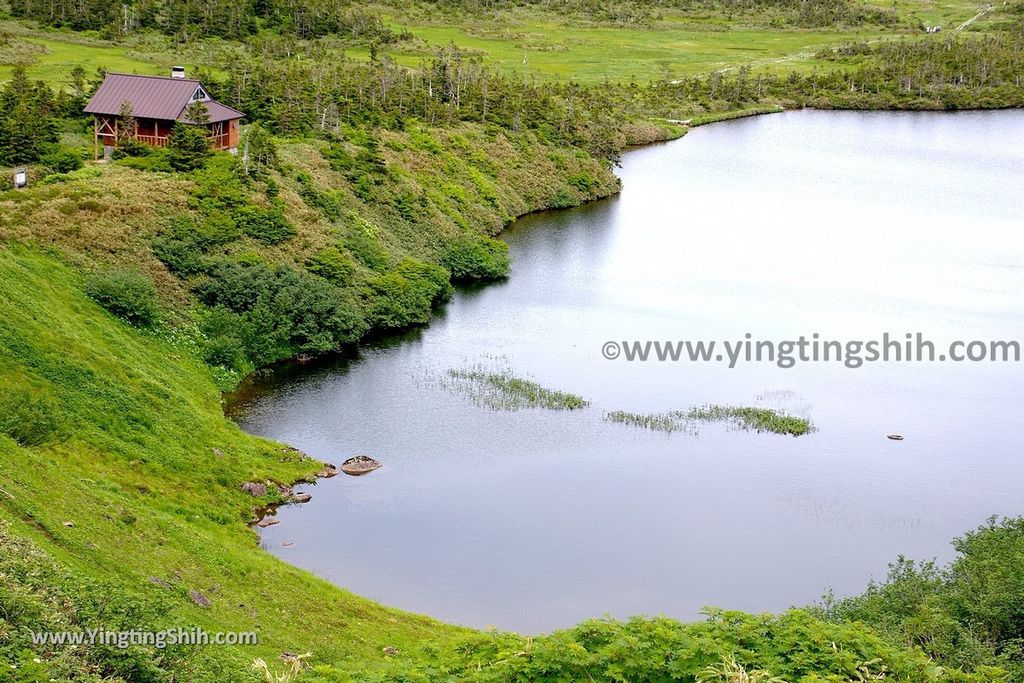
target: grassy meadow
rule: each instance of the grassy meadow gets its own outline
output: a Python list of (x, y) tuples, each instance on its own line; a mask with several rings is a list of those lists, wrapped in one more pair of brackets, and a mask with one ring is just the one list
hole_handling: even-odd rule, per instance
[[(857, 42), (875, 42), (922, 35), (921, 26), (942, 26), (947, 33), (975, 15), (981, 6), (968, 0), (871, 0), (870, 4), (886, 10), (895, 9), (900, 20), (892, 26), (842, 26), (814, 28), (773, 24), (770, 15), (734, 16), (712, 11), (682, 13), (671, 9), (642, 25), (616, 24), (518, 7), (479, 14), (445, 11), (414, 5), (398, 13), (389, 4), (381, 7), (386, 23), (397, 31), (408, 31), (413, 38), (375, 48), (378, 54), (412, 68), (430, 59), (435, 50), (452, 44), (482, 58), (486, 64), (505, 73), (548, 81), (644, 83), (652, 80), (696, 75), (745, 66), (772, 74), (837, 68), (815, 57), (821, 50)], [(16, 60), (27, 62), (29, 75), (54, 87), (67, 86), (73, 66), (80, 65), (91, 75), (97, 68), (138, 74), (165, 74), (174, 63), (211, 68), (235, 50), (228, 41), (207, 41), (199, 45), (182, 45), (152, 36), (111, 41), (94, 36), (57, 31), (42, 31), (11, 22), (0, 22), (0, 34), (8, 33), (33, 47), (20, 53), (0, 48), (0, 83)], [(370, 48), (330, 38), (321, 41), (319, 48), (330, 54), (360, 60), (370, 59)], [(983, 32), (1005, 17), (1006, 7), (998, 7), (967, 29), (971, 33)]]
[(432, 47), (454, 43), (479, 52), (490, 63), (509, 73), (555, 81), (576, 80), (583, 82), (646, 82), (658, 78), (697, 74), (745, 65), (781, 71), (813, 63), (813, 55), (821, 49), (846, 42), (883, 39), (887, 34), (874, 31), (816, 31), (796, 29), (784, 32), (730, 27), (722, 30), (667, 26), (655, 29), (577, 26), (569, 26), (551, 21), (510, 22), (508, 26), (499, 28), (482, 20), (478, 29), (431, 24), (406, 26), (423, 43), (389, 52), (398, 62), (412, 66), (429, 54)]
[[(641, 26), (590, 21), (583, 17), (559, 16), (525, 8), (503, 9), (475, 16), (460, 16), (457, 22), (443, 13), (425, 11), (389, 15), (393, 27), (410, 31), (416, 40), (384, 51), (399, 63), (414, 67), (437, 47), (452, 44), (477, 52), (487, 62), (507, 73), (553, 81), (601, 82), (644, 83), (655, 79), (695, 75), (744, 66), (772, 73), (814, 69), (825, 65), (814, 57), (820, 50), (853, 42), (872, 42), (922, 34), (920, 26), (943, 26), (948, 32), (978, 12), (979, 4), (967, 0), (936, 2), (874, 0), (871, 4), (881, 9), (896, 8), (900, 21), (896, 25), (812, 28), (772, 24), (770, 15), (732, 16), (710, 10), (687, 13), (667, 9), (657, 18)], [(970, 28), (982, 32), (1000, 14), (998, 10)], [(351, 54), (365, 56), (366, 50), (353, 50)]]

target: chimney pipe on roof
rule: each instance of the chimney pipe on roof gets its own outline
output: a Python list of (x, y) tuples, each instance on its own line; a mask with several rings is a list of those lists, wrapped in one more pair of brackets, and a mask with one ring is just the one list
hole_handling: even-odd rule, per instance
[(172, 66), (171, 77), (174, 78), (185, 79), (185, 67), (181, 66)]

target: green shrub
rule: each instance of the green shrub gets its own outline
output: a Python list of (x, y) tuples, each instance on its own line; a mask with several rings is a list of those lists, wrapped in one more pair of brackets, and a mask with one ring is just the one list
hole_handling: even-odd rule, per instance
[(684, 623), (668, 618), (634, 618), (624, 622), (607, 619), (586, 621), (572, 628), (537, 637), (495, 632), (472, 633), (451, 649), (426, 648), (414, 656), (394, 658), (355, 675), (331, 677), (328, 671), (317, 672), (312, 681), (472, 681), (480, 683), (589, 681), (663, 683), (678, 682), (773, 681), (853, 683), (857, 681), (907, 681), (937, 683), (1008, 683), (1009, 679), (994, 669), (967, 674), (941, 667), (918, 650), (885, 640), (863, 624), (833, 624), (815, 617), (806, 611), (795, 609), (777, 616), (713, 610), (705, 622)]
[(55, 173), (68, 173), (82, 168), (83, 164), (81, 154), (76, 150), (62, 146), (58, 146), (41, 158), (41, 162)]
[(155, 151), (154, 147), (144, 144), (133, 138), (129, 138), (121, 141), (111, 155), (112, 159), (117, 160), (129, 157), (135, 158), (144, 157)]
[(155, 239), (152, 245), (153, 251), (157, 258), (165, 264), (170, 271), (182, 276), (188, 276), (201, 272), (205, 266), (203, 252), (197, 248), (194, 242), (172, 236), (166, 236)]
[(142, 275), (132, 271), (113, 270), (91, 274), (87, 279), (85, 285), (86, 294), (109, 312), (131, 324), (142, 327), (152, 326), (157, 320), (158, 310), (156, 291), (149, 279)]
[[(254, 365), (259, 366), (304, 353), (320, 353), (334, 351), (358, 340), (366, 330), (365, 324), (354, 302), (347, 301), (342, 291), (325, 280), (287, 266), (270, 267), (262, 263), (247, 264), (234, 261), (223, 261), (211, 269), (209, 279), (195, 289), (204, 303), (224, 310), (218, 314), (223, 321), (226, 311), (235, 315), (229, 324), (222, 324), (222, 329), (233, 328), (235, 337), (240, 340), (246, 356)], [(213, 359), (224, 362), (228, 342), (220, 341)], [(216, 338), (218, 331), (208, 324), (206, 335)]]
[[(380, 175), (386, 173), (387, 169), (386, 161), (380, 153), (378, 143), (370, 130), (352, 130), (353, 142), (360, 147), (353, 152), (340, 144), (333, 144), (322, 150), (322, 156), (328, 160), (332, 169), (344, 173), (351, 182), (356, 182), (359, 178), (369, 175)], [(369, 184), (377, 181), (369, 178)]]
[(251, 189), (256, 185), (245, 176), (239, 158), (227, 154), (215, 156), (199, 171), (194, 174), (196, 187), (192, 194), (193, 199), (192, 204), (204, 212), (217, 209), (230, 212), (252, 203)]
[(553, 209), (574, 207), (579, 204), (579, 200), (575, 194), (567, 187), (560, 187), (548, 203), (548, 207)]
[(482, 280), (495, 280), (507, 277), (510, 270), (510, 262), (507, 243), (486, 237), (480, 236), (460, 239), (452, 244), (442, 258), (442, 265), (450, 271), (452, 279), (457, 282), (468, 282)]
[(253, 369), (246, 355), (244, 341), (244, 322), (238, 315), (223, 307), (216, 307), (211, 310), (202, 323), (201, 329), (206, 339), (202, 349), (202, 355), (205, 362), (213, 366), (220, 366), (246, 374)]
[(337, 190), (322, 192), (317, 189), (308, 173), (300, 172), (296, 177), (299, 187), (299, 193), (307, 205), (318, 210), (329, 220), (335, 221), (342, 217), (344, 204), (341, 193)]
[(938, 567), (933, 561), (916, 562), (901, 556), (891, 565), (885, 581), (871, 584), (863, 594), (837, 601), (827, 600), (820, 612), (828, 619), (837, 622), (864, 622), (895, 642), (910, 643), (945, 665), (977, 671), (986, 666), (998, 666), (1011, 672), (1010, 681), (1024, 680), (1024, 518), (998, 520), (992, 517), (986, 524), (953, 541), (958, 557), (947, 567)]
[(210, 246), (228, 244), (242, 237), (242, 230), (230, 214), (218, 209), (214, 209), (206, 213), (199, 227), (201, 237)]
[(577, 174), (568, 178), (567, 183), (582, 193), (590, 195), (599, 184), (598, 180), (584, 170)]
[(1024, 645), (1024, 518), (1007, 519), (1000, 521), (993, 516), (985, 525), (954, 540), (953, 545), (960, 557), (950, 566), (950, 610), (960, 623), (974, 625), (988, 639), (1016, 650), (1022, 664), (1021, 649)]
[(170, 161), (170, 155), (165, 149), (151, 150), (148, 154), (139, 156), (126, 156), (116, 161), (117, 165), (128, 167), (137, 170), (155, 172), (171, 172), (175, 170)]
[(152, 243), (154, 254), (173, 272), (181, 276), (190, 276), (204, 271), (207, 266), (206, 251), (212, 246), (226, 243), (239, 234), (237, 226), (230, 218), (221, 212), (212, 212), (204, 221), (198, 222), (188, 215), (177, 216), (170, 220), (164, 233), (155, 238)]
[(336, 247), (328, 247), (315, 254), (307, 261), (306, 266), (309, 271), (336, 284), (343, 284), (349, 280), (355, 268), (355, 264), (349, 256), (343, 253)]
[(202, 167), (211, 154), (210, 145), (205, 129), (197, 126), (188, 125), (178, 122), (173, 126), (167, 142), (167, 161), (174, 170), (184, 172), (195, 170)]
[(66, 173), (55, 173), (47, 176), (42, 180), (43, 184), (61, 183), (76, 180), (80, 180), (98, 177), (103, 173), (99, 168), (93, 167), (89, 167)]
[(254, 205), (243, 206), (235, 210), (233, 214), (234, 221), (245, 234), (264, 244), (271, 245), (280, 243), (289, 239), (295, 235), (295, 229), (287, 219), (281, 206), (276, 204), (266, 208)]
[(380, 330), (393, 330), (429, 322), (433, 309), (450, 295), (449, 272), (438, 266), (407, 258), (394, 270), (372, 279), (368, 284), (365, 294), (368, 304), (367, 320), (372, 328)]
[(356, 229), (345, 241), (344, 245), (357, 260), (367, 267), (378, 272), (383, 272), (387, 267), (389, 259), (387, 250), (381, 245), (378, 239), (364, 230)]
[(33, 389), (27, 386), (15, 384), (15, 379), (10, 377), (2, 377), (3, 390), (0, 394), (0, 434), (4, 434), (23, 446), (39, 446), (53, 439), (59, 430), (59, 407), (54, 400), (43, 391)]

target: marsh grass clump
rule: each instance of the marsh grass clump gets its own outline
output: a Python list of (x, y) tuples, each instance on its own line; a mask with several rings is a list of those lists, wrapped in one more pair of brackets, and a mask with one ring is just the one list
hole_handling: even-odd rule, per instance
[(475, 403), (497, 410), (516, 410), (524, 408), (541, 408), (553, 410), (576, 410), (586, 407), (590, 403), (580, 395), (549, 389), (531, 380), (515, 376), (510, 369), (490, 369), (483, 366), (478, 366), (468, 369), (452, 369), (448, 371), (448, 381), (444, 385), (469, 396)]
[(686, 413), (679, 411), (672, 411), (664, 413), (636, 413), (625, 411), (608, 411), (603, 416), (606, 421), (634, 426), (652, 430), (670, 433), (678, 431), (685, 431), (696, 434), (697, 428), (686, 417)]
[(634, 426), (669, 433), (685, 431), (695, 435), (699, 432), (699, 423), (725, 423), (742, 430), (761, 432), (768, 432), (798, 436), (814, 431), (814, 425), (807, 419), (788, 414), (780, 410), (758, 407), (744, 407), (708, 404), (683, 411), (671, 411), (660, 413), (635, 413), (624, 411), (608, 411), (603, 415), (606, 421)]
[(758, 407), (744, 407), (708, 404), (703, 406), (691, 408), (686, 414), (689, 419), (705, 423), (717, 422), (726, 423), (747, 431), (768, 432), (800, 436), (814, 431), (814, 427), (810, 420), (789, 414), (777, 409)]

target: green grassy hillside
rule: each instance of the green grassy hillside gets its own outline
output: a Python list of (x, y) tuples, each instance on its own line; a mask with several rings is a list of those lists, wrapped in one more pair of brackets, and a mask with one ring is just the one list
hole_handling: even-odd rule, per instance
[[(39, 250), (7, 245), (0, 252), (0, 383), (5, 387), (0, 402), (0, 463), (1, 569), (4, 579), (0, 600), (0, 660), (28, 647), (26, 629), (148, 623), (161, 628), (193, 624), (211, 631), (259, 631), (261, 645), (201, 653), (179, 652), (178, 670), (189, 672), (182, 680), (234, 681), (239, 674), (219, 678), (209, 661), (244, 672), (254, 656), (273, 659), (284, 651), (311, 650), (323, 661), (374, 661), (388, 645), (403, 648), (422, 638), (444, 639), (456, 631), (429, 620), (388, 610), (329, 585), (258, 550), (256, 534), (246, 528), (256, 501), (239, 487), (250, 480), (290, 482), (317, 472), (319, 464), (281, 446), (245, 435), (222, 415), (219, 392), (208, 368), (170, 335), (139, 333), (101, 309), (82, 293), (82, 276)], [(76, 658), (103, 675), (118, 673), (118, 653), (80, 652)], [(61, 670), (67, 655), (57, 648), (44, 654), (55, 663), (49, 673), (59, 680), (78, 669)], [(57, 565), (57, 587), (35, 575), (51, 562)], [(196, 605), (193, 590), (208, 598), (210, 607)], [(109, 605), (104, 592), (118, 596)], [(10, 534), (32, 543), (13, 542)]]

